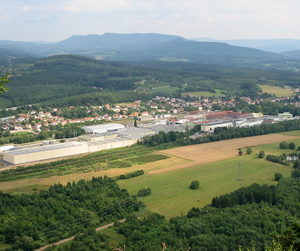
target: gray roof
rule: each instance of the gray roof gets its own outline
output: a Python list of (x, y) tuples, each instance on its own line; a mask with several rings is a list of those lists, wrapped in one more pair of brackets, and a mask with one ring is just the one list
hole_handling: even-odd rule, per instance
[(98, 125), (88, 126), (81, 127), (81, 129), (100, 130), (99, 129), (115, 130), (118, 129), (124, 129), (125, 127), (124, 125), (117, 123), (109, 123), (107, 124), (102, 124)]
[(68, 143), (64, 143), (51, 145), (36, 147), (17, 150), (12, 150), (5, 152), (7, 153), (14, 156), (27, 154), (39, 152), (48, 151), (59, 149), (67, 148), (76, 146), (80, 146), (84, 145), (83, 143), (75, 142), (70, 142)]

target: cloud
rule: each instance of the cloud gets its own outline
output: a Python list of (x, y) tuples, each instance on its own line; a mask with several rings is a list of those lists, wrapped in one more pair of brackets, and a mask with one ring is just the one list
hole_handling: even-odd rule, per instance
[[(211, 37), (220, 39), (241, 38), (262, 38), (283, 37), (300, 38), (300, 34), (294, 32), (299, 29), (300, 23), (299, 14), (300, 0), (209, 0), (87, 0), (51, 0), (47, 1), (35, 0), (10, 0), (1, 2), (0, 11), (1, 24), (0, 29), (3, 39), (10, 39), (12, 33), (15, 37), (27, 35), (27, 39), (40, 36), (39, 40), (56, 40), (63, 39), (70, 35), (79, 34), (100, 34), (107, 32), (131, 33), (136, 32), (154, 32), (179, 35), (186, 37)], [(7, 33), (7, 29), (15, 31)]]
[(79, 12), (100, 12), (117, 10), (124, 9), (128, 9), (132, 7), (130, 3), (130, 1), (124, 0), (111, 0), (107, 1), (87, 0), (84, 1), (80, 0), (71, 0), (69, 1), (63, 1), (63, 10), (70, 12), (78, 13)]

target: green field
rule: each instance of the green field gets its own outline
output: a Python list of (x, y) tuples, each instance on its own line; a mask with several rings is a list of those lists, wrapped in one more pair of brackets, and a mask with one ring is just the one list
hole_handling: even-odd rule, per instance
[(181, 94), (184, 95), (184, 96), (190, 94), (194, 96), (200, 97), (204, 96), (205, 97), (220, 96), (223, 95), (222, 92), (222, 90), (216, 89), (215, 90), (216, 92), (214, 93), (206, 91), (202, 92), (185, 92)]
[[(296, 152), (297, 149), (300, 144), (300, 139), (296, 139), (289, 141), (285, 141), (288, 143), (293, 142), (297, 145), (296, 146), (294, 150), (286, 149), (280, 149), (279, 145), (280, 143), (281, 142), (269, 144), (253, 147), (252, 148), (254, 154), (259, 152), (261, 150), (265, 151), (266, 154), (279, 155), (283, 153), (290, 154), (288, 153)], [(284, 134), (287, 135), (292, 136), (298, 136), (295, 131), (295, 135), (293, 135), (292, 132)], [(246, 152), (246, 149), (243, 151)]]
[(172, 94), (176, 93), (176, 92), (179, 88), (177, 87), (165, 86), (163, 87), (153, 87), (153, 88), (149, 90), (149, 92), (154, 93)]
[[(142, 199), (149, 210), (165, 215), (168, 218), (182, 214), (186, 214), (191, 207), (202, 207), (210, 203), (213, 197), (233, 191), (243, 186), (247, 186), (253, 183), (266, 184), (274, 184), (274, 173), (278, 172), (282, 173), (284, 177), (290, 176), (291, 171), (291, 167), (276, 164), (257, 158), (253, 154), (222, 161), (178, 170), (154, 175), (145, 175), (128, 180), (118, 182), (121, 187), (128, 189), (129, 193), (133, 194), (137, 194), (138, 190), (146, 187), (150, 187), (152, 191), (151, 195)], [(190, 184), (194, 179), (200, 182), (200, 190), (192, 190), (188, 188)], [(242, 181), (238, 181), (239, 169), (239, 164), (240, 160), (242, 167), (241, 171), (242, 177)]]
[(295, 92), (289, 89), (284, 88), (276, 86), (260, 85), (259, 86), (262, 90), (262, 92), (264, 92), (275, 95), (278, 97), (291, 96), (293, 96)]

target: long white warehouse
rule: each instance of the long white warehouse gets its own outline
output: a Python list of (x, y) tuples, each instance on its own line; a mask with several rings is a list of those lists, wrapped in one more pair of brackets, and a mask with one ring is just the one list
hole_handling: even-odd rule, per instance
[(91, 134), (97, 134), (104, 133), (121, 130), (125, 129), (125, 126), (121, 124), (115, 123), (111, 123), (107, 124), (103, 124), (91, 126), (87, 126), (81, 127), (86, 133)]
[(26, 149), (14, 150), (10, 150), (3, 153), (3, 160), (13, 164), (20, 164), (30, 162), (45, 160), (54, 158), (58, 158), (68, 156), (79, 154), (88, 153), (88, 145), (78, 142), (69, 142), (71, 143), (66, 143), (50, 145), (37, 147)]

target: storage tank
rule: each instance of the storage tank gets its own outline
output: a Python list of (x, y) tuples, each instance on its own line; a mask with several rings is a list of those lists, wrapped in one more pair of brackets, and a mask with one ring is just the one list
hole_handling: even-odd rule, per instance
[(49, 142), (51, 145), (56, 144), (56, 140), (50, 140)]
[(45, 145), (49, 145), (49, 141), (43, 141), (42, 144)]

